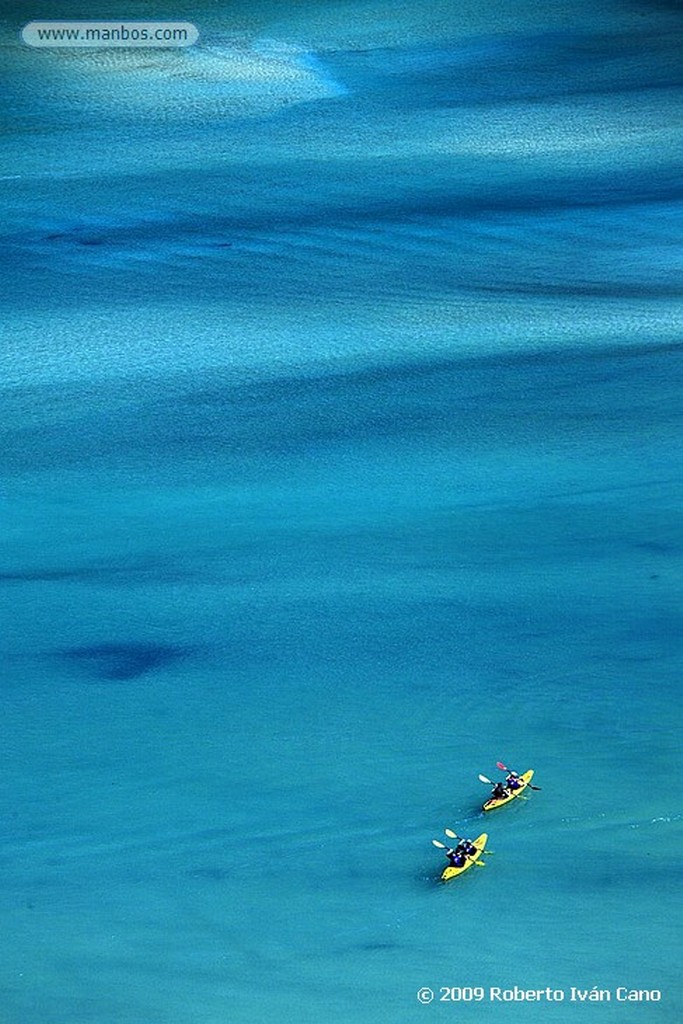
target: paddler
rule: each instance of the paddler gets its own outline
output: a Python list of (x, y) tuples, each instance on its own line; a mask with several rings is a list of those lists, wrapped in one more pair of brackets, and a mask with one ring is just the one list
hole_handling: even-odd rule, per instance
[(466, 839), (462, 839), (458, 844), (457, 850), (465, 855), (470, 857), (477, 853), (477, 847), (470, 840)]
[(491, 799), (498, 800), (505, 799), (510, 794), (504, 783), (499, 781), (494, 784), (491, 796)]
[(456, 848), (447, 850), (445, 855), (453, 867), (463, 867), (468, 859), (477, 853), (477, 848), (469, 839), (461, 839)]
[(458, 868), (464, 867), (467, 861), (465, 854), (459, 850), (459, 847), (448, 849), (445, 854), (451, 866)]
[(522, 788), (522, 783), (518, 774), (518, 773), (510, 771), (506, 778), (506, 785), (509, 791), (515, 791)]

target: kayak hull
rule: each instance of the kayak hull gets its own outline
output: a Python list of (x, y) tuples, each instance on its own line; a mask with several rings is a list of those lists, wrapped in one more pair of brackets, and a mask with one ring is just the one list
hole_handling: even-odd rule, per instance
[(495, 809), (511, 802), (518, 796), (522, 794), (527, 787), (534, 775), (534, 770), (528, 770), (519, 777), (522, 784), (519, 789), (509, 794), (505, 797), (498, 799), (489, 799), (483, 805), (483, 811), (489, 811)]
[(473, 841), (473, 845), (477, 848), (476, 853), (467, 858), (466, 864), (460, 868), (450, 865), (445, 868), (441, 875), (441, 881), (446, 882), (468, 870), (477, 861), (484, 851), (488, 837), (487, 833), (483, 833)]

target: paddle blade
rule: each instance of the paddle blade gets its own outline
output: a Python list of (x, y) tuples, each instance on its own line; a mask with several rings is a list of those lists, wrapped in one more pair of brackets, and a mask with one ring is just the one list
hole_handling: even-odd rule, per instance
[(478, 775), (479, 780), (483, 782), (484, 783), (491, 785), (493, 784), (491, 780), (482, 774)]
[(496, 767), (501, 770), (505, 771), (509, 771), (509, 770), (503, 763), (498, 761), (497, 763), (496, 761)]
[(439, 841), (439, 840), (434, 839), (433, 838), (432, 843), (435, 847), (442, 849), (447, 849), (446, 845)]
[(444, 834), (450, 838), (457, 839), (458, 835), (452, 830), (448, 828), (444, 828)]

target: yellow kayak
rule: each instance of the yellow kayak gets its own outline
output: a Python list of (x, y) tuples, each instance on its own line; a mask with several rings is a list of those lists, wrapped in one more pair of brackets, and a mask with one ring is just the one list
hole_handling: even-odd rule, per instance
[(443, 871), (441, 875), (441, 881), (447, 881), (461, 874), (466, 871), (478, 860), (485, 848), (488, 837), (487, 833), (483, 833), (472, 842), (476, 848), (476, 852), (467, 858), (465, 865), (459, 868), (451, 865), (447, 866)]
[(520, 788), (511, 792), (507, 795), (499, 799), (490, 798), (483, 805), (483, 811), (489, 811), (498, 808), (512, 801), (524, 791), (534, 775), (534, 770), (528, 770), (519, 777), (521, 784)]

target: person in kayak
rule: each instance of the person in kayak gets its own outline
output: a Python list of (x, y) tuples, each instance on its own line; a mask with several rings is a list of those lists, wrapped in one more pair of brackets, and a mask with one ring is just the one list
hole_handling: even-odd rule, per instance
[(470, 857), (477, 853), (477, 848), (469, 839), (462, 839), (458, 844), (456, 851)]
[(477, 848), (470, 840), (462, 839), (454, 849), (447, 849), (446, 856), (452, 866), (457, 867), (463, 867), (472, 856), (477, 853)]
[(445, 854), (451, 866), (458, 868), (461, 868), (465, 866), (467, 862), (467, 858), (465, 854), (460, 851), (459, 848), (448, 849)]
[(505, 784), (499, 781), (495, 783), (491, 795), (491, 799), (498, 800), (503, 799), (509, 796), (509, 791), (506, 787)]
[(509, 791), (515, 791), (522, 788), (522, 783), (518, 773), (514, 772), (510, 772), (506, 778), (506, 785)]

